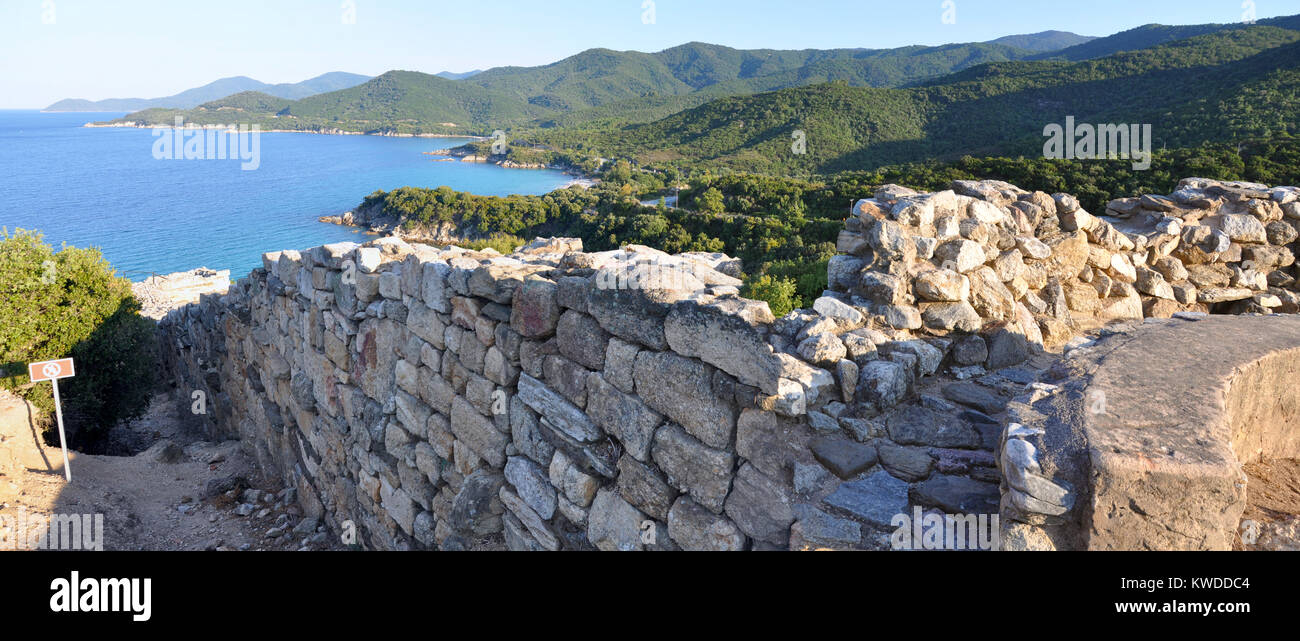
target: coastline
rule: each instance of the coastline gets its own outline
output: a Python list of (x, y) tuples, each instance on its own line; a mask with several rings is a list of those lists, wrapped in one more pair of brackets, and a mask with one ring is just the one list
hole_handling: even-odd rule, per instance
[[(425, 133), (417, 134), (360, 132), (337, 129), (323, 130), (291, 129), (259, 129), (258, 133), (296, 133), (326, 135), (347, 135), (410, 138), (440, 138), (463, 139), (482, 141), (492, 139), (488, 137), (466, 134), (439, 134)], [(140, 122), (112, 123), (89, 122), (82, 125), (83, 128), (126, 128), (149, 129), (178, 129), (173, 125), (152, 125)], [(200, 131), (215, 130), (232, 130), (230, 126), (186, 124), (179, 129)]]

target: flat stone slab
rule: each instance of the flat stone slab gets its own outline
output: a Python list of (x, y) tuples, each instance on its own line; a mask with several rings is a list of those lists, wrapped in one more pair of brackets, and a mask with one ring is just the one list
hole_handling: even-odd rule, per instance
[(1097, 366), (1084, 392), (1079, 420), (1086, 445), (1090, 507), (1079, 515), (1083, 547), (1091, 549), (1230, 549), (1246, 502), (1246, 479), (1241, 465), (1261, 458), (1300, 457), (1300, 394), (1294, 384), (1300, 374), (1300, 316), (1211, 316), (1192, 321), (1176, 319), (1142, 326), (1106, 339), (1093, 357)]

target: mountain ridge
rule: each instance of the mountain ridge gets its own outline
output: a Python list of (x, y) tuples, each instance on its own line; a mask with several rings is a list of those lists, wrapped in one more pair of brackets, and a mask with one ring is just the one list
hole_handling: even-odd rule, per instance
[(169, 108), (192, 109), (204, 103), (249, 91), (257, 91), (280, 98), (298, 99), (351, 87), (369, 80), (370, 76), (340, 72), (329, 72), (295, 83), (268, 84), (246, 76), (235, 76), (224, 78), (169, 96), (154, 98), (113, 98), (95, 101), (82, 99), (63, 99), (48, 106), (42, 111), (53, 112), (83, 111), (88, 112), (131, 112), (154, 108)]

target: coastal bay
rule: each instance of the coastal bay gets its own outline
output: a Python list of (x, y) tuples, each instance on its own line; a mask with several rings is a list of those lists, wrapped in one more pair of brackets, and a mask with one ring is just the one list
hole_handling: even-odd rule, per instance
[(131, 280), (200, 267), (230, 269), (235, 279), (260, 265), (260, 254), (270, 248), (302, 248), (332, 242), (366, 239), (358, 230), (320, 222), (319, 217), (342, 214), (376, 189), (447, 186), (484, 195), (541, 194), (574, 182), (574, 177), (555, 170), (514, 171), (490, 164), (434, 161), (424, 153), (457, 146), (472, 139), (349, 135), (306, 136), (272, 132), (260, 132), (260, 159), (255, 171), (242, 171), (239, 159), (157, 159), (152, 152), (155, 137), (150, 129), (118, 127), (84, 127), (87, 122), (105, 119), (103, 114), (0, 111), (0, 142), (9, 152), (0, 158), (0, 183), (7, 198), (0, 227), (41, 230), (49, 243), (100, 247), (111, 264)]

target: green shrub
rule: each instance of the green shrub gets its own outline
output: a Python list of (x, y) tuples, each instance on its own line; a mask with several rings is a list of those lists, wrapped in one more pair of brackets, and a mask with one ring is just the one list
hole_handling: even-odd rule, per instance
[(797, 286), (793, 280), (786, 278), (775, 278), (770, 275), (764, 275), (757, 278), (748, 279), (742, 288), (741, 295), (746, 298), (767, 302), (772, 313), (778, 318), (803, 305), (797, 293)]
[(66, 421), (87, 443), (104, 434), (115, 422), (140, 416), (147, 407), (156, 368), (154, 323), (138, 315), (140, 307), (132, 294), (129, 281), (117, 276), (98, 250), (64, 246), (58, 253), (35, 232), (16, 230), (13, 235), (0, 228), (0, 361), (6, 371), (0, 377), (0, 387), (15, 390), (46, 411), (53, 410), (51, 385), (31, 383), (27, 375), (26, 363), (72, 356), (76, 361), (76, 377), (61, 382)]
[(512, 253), (527, 242), (522, 238), (516, 236), (504, 234), (495, 234), (487, 238), (460, 242), (459, 241), (458, 245), (466, 249), (477, 251), (481, 251), (488, 248), (492, 248), (504, 255), (508, 255)]

